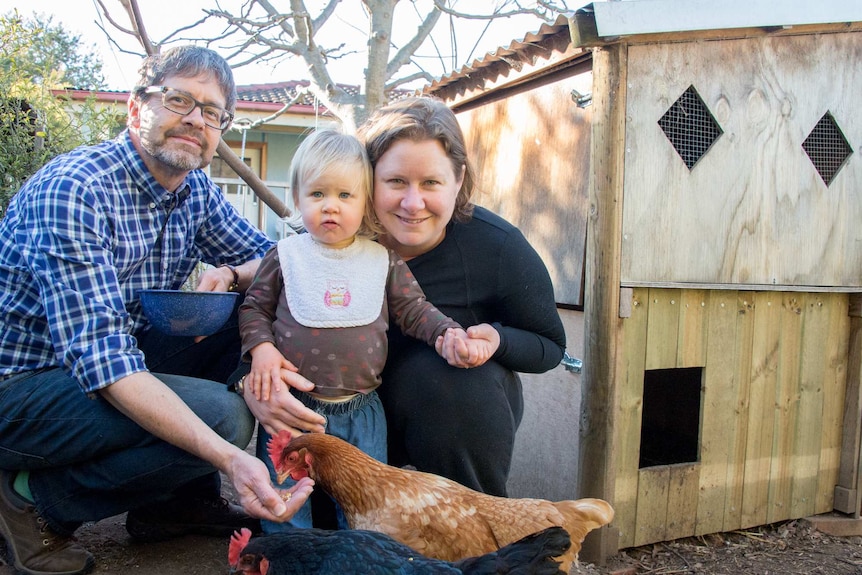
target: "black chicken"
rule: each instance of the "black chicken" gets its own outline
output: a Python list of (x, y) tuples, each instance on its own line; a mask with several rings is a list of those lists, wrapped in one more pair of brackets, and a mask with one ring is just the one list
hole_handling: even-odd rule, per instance
[(229, 562), (232, 574), (259, 575), (455, 575), (459, 574), (480, 575), (506, 574), (511, 575), (560, 575), (559, 563), (552, 558), (563, 554), (570, 545), (569, 535), (562, 527), (550, 527), (482, 556), (449, 562), (426, 557), (382, 533), (362, 530), (329, 531), (317, 529), (299, 529), (252, 538), (249, 529), (232, 535), (229, 550)]

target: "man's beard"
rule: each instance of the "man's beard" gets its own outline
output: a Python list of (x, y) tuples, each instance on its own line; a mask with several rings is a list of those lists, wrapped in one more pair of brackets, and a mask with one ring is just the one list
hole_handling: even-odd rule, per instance
[(204, 159), (207, 144), (206, 140), (198, 140), (201, 145), (200, 154), (196, 154), (173, 145), (169, 146), (164, 143), (172, 134), (165, 132), (164, 137), (161, 141), (157, 142), (141, 133), (141, 146), (155, 159), (172, 168), (181, 171), (189, 171), (206, 167), (210, 162)]

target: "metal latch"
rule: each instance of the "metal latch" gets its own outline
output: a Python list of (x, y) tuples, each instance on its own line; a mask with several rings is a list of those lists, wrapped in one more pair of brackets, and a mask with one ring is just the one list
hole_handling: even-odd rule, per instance
[(561, 361), (561, 365), (563, 365), (566, 371), (569, 371), (575, 373), (582, 373), (583, 364), (582, 360), (573, 357), (568, 354), (568, 352), (564, 352), (564, 356)]

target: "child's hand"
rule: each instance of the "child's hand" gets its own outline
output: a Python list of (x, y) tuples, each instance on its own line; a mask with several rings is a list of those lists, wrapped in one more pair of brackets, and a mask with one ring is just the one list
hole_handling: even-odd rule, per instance
[(269, 401), (271, 390), (280, 392), (283, 381), (281, 370), (287, 370), (293, 372), (299, 371), (291, 362), (286, 359), (272, 343), (264, 342), (256, 346), (249, 351), (252, 356), (251, 372), (246, 376), (245, 383), (246, 389), (250, 390), (258, 400)]
[(493, 327), (489, 326), (490, 332), (484, 329), (474, 329), (482, 326), (474, 326), (465, 331), (458, 328), (449, 328), (444, 335), (439, 337), (435, 345), (437, 352), (452, 366), (464, 368), (477, 367), (483, 365), (494, 353), (499, 345), (499, 335)]

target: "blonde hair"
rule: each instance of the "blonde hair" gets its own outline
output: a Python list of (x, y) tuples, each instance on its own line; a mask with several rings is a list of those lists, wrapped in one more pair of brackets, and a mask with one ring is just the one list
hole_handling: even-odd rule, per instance
[[(363, 193), (365, 197), (365, 206), (362, 223), (357, 233), (360, 236), (373, 238), (381, 232), (381, 228), (374, 213), (373, 200), (373, 173), (365, 148), (355, 136), (344, 133), (336, 129), (327, 128), (313, 131), (303, 140), (293, 156), (288, 174), (288, 180), (295, 205), (298, 205), (298, 192), (301, 182), (318, 178), (327, 171), (333, 169), (343, 169), (354, 166), (359, 170), (360, 175), (353, 190)], [(287, 222), (296, 230), (295, 220), (299, 218), (298, 213)]]

